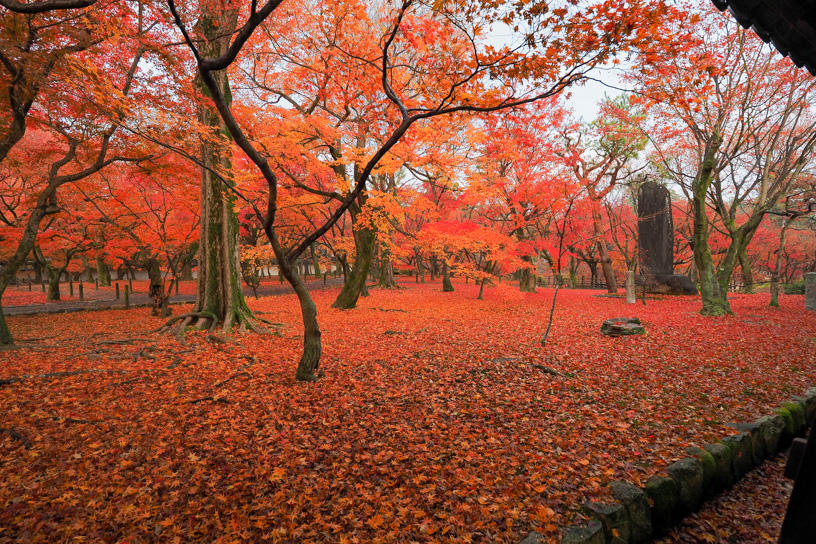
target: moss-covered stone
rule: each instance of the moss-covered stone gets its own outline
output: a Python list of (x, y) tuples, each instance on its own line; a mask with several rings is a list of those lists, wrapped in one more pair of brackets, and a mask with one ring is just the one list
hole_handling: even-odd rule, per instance
[(651, 515), (653, 530), (656, 534), (664, 534), (677, 524), (682, 517), (681, 507), (679, 501), (679, 492), (676, 482), (671, 478), (655, 475), (648, 480), (645, 487), (645, 492), (651, 503)]
[(588, 502), (583, 505), (584, 512), (601, 522), (606, 540), (606, 544), (627, 544), (631, 537), (631, 527), (625, 507), (621, 504), (607, 504)]
[(778, 414), (773, 416), (763, 416), (755, 421), (760, 427), (760, 433), (762, 437), (767, 457), (774, 455), (780, 451), (780, 442), (785, 425), (784, 419)]
[(718, 492), (715, 488), (714, 479), (716, 471), (716, 462), (713, 456), (707, 451), (701, 448), (695, 447), (688, 447), (685, 451), (691, 456), (700, 460), (703, 468), (703, 482), (702, 486), (703, 500), (706, 500), (714, 496)]
[(667, 467), (667, 471), (669, 475), (677, 484), (679, 501), (685, 515), (686, 514), (696, 511), (702, 503), (703, 471), (702, 463), (699, 459), (693, 458), (684, 458)]
[(795, 436), (795, 424), (794, 419), (790, 411), (785, 408), (778, 408), (775, 413), (783, 419), (784, 425), (780, 439), (779, 448), (784, 449), (789, 446)]
[(806, 428), (806, 423), (804, 406), (798, 402), (787, 402), (782, 404), (782, 407), (790, 412), (793, 420), (793, 431), (795, 436), (803, 435)]
[(738, 481), (748, 472), (753, 468), (753, 444), (750, 436), (746, 433), (738, 433), (740, 434), (725, 437), (720, 441), (731, 450), (733, 467), (734, 480)]
[[(606, 542), (602, 523), (594, 518), (584, 527), (569, 527), (565, 529), (561, 540), (561, 544), (605, 544)], [(542, 538), (541, 543), (545, 542)], [(536, 544), (535, 541), (530, 544)]]
[(814, 418), (816, 415), (816, 395), (810, 396), (806, 395), (802, 396), (794, 396), (793, 399), (802, 406), (804, 410), (805, 422), (808, 427), (814, 424)]
[(705, 451), (711, 455), (715, 462), (715, 472), (713, 478), (713, 487), (716, 493), (728, 489), (734, 484), (733, 465), (733, 456), (731, 451), (726, 445), (719, 443), (714, 444), (708, 444), (704, 445)]
[(638, 487), (626, 482), (614, 481), (609, 484), (614, 498), (622, 504), (626, 509), (631, 528), (630, 544), (646, 544), (651, 542), (652, 532), (651, 513), (649, 503), (645, 493)]
[(752, 465), (757, 466), (762, 463), (767, 456), (765, 443), (760, 432), (760, 425), (756, 422), (751, 422), (747, 423), (739, 423), (732, 425), (741, 432), (748, 433), (752, 442)]

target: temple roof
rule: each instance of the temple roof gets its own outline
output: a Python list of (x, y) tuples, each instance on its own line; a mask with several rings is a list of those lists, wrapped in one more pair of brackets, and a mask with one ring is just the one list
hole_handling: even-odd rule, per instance
[(805, 67), (816, 76), (816, 0), (711, 0), (719, 10), (728, 9), (742, 26), (753, 30), (766, 42), (770, 42), (784, 55), (788, 55), (797, 66)]

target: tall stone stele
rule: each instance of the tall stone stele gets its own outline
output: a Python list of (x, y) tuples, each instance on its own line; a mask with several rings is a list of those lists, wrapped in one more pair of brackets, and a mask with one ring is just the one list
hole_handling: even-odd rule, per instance
[(671, 208), (671, 197), (668, 189), (654, 182), (644, 182), (638, 190), (638, 234), (640, 269), (640, 275), (635, 280), (639, 286), (645, 285), (647, 293), (686, 295), (697, 295), (697, 290), (691, 279), (683, 275), (674, 274), (673, 265), (673, 249), (674, 241)]
[(811, 272), (805, 275), (805, 309), (809, 311), (816, 311), (816, 273)]

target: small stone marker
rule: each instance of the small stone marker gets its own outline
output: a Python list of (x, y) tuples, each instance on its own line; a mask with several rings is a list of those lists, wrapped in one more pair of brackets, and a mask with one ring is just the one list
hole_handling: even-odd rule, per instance
[(604, 321), (601, 327), (600, 331), (602, 334), (614, 337), (620, 336), (631, 335), (645, 334), (646, 331), (639, 318), (613, 318)]
[(812, 273), (805, 274), (805, 309), (809, 311), (816, 311), (816, 273)]
[(626, 294), (626, 302), (629, 304), (633, 304), (636, 302), (635, 285), (635, 276), (634, 271), (626, 271), (626, 280), (625, 284)]

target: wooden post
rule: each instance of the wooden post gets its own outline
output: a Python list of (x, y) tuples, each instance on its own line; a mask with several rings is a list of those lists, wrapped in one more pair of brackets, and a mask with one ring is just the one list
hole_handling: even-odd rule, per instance
[(129, 285), (125, 285), (124, 290), (124, 297), (125, 309), (129, 309), (130, 307), (130, 290)]
[(42, 292), (45, 293), (46, 291), (46, 284), (44, 281), (41, 286), (42, 288)]
[(328, 273), (326, 272), (324, 272), (323, 275), (323, 284), (326, 285), (327, 283), (327, 277)]
[(119, 300), (120, 298), (120, 289), (119, 284), (117, 281), (115, 284), (115, 296), (116, 300)]
[(84, 302), (84, 286), (82, 281), (80, 278), (80, 282), (78, 288), (79, 296), (79, 300), (80, 302)]
[(74, 296), (73, 280), (69, 275), (69, 296), (72, 297)]
[(98, 290), (99, 288), (99, 282), (98, 277), (95, 281), (95, 290)]

